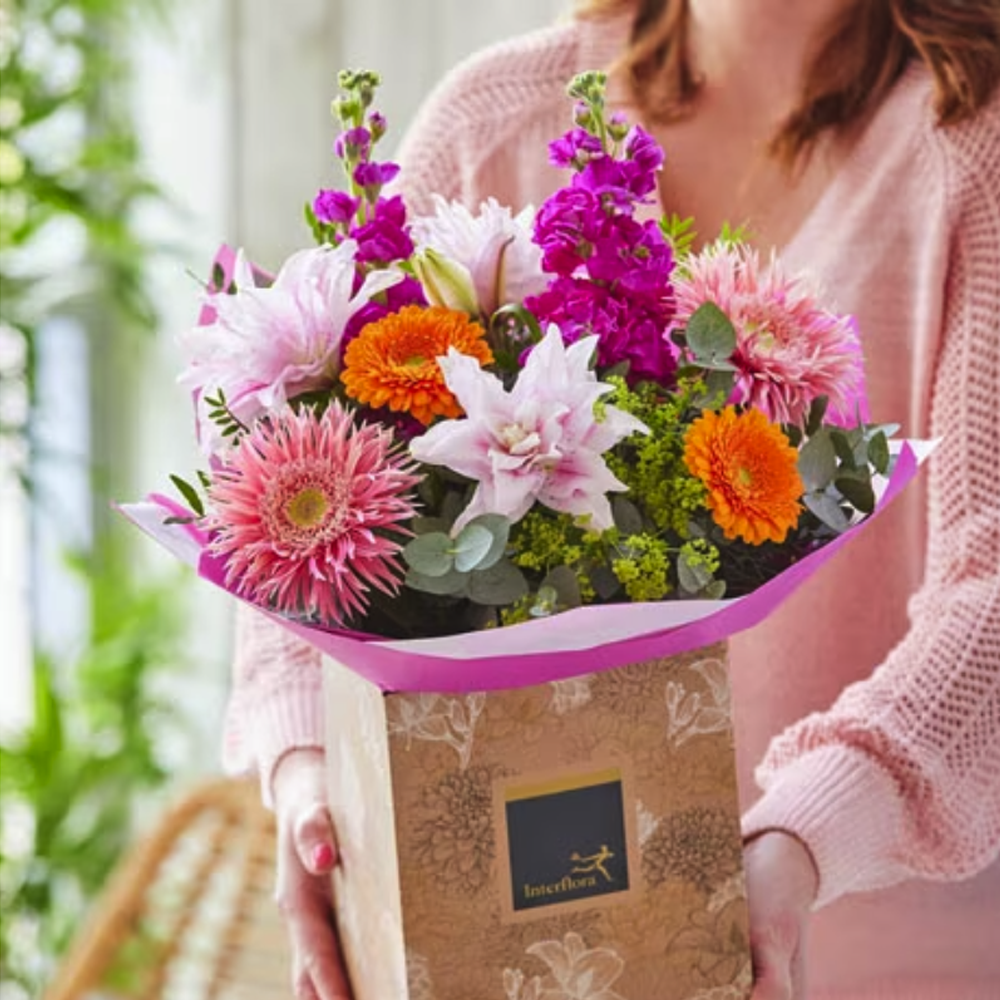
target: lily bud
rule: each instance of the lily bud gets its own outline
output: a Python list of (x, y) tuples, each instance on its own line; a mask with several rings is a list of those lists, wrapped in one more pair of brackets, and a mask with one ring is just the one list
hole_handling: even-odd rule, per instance
[(480, 311), (474, 284), (469, 270), (461, 264), (448, 258), (428, 246), (415, 254), (412, 260), (415, 273), (430, 304), (464, 312), (472, 316), (478, 315)]

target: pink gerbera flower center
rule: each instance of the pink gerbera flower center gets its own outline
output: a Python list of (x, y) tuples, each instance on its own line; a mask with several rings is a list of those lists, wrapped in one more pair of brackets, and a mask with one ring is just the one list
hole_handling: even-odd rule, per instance
[[(291, 466), (278, 470), (274, 480), (266, 488), (260, 504), (261, 519), (269, 535), (277, 542), (290, 548), (305, 549), (331, 541), (342, 534), (346, 526), (351, 489), (350, 480), (334, 471)], [(330, 474), (321, 475), (324, 470)]]

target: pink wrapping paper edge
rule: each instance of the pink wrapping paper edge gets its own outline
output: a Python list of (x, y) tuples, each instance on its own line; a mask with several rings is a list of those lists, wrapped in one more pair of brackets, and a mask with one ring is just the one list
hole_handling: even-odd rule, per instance
[[(552, 617), (510, 627), (441, 638), (394, 641), (359, 633), (307, 626), (264, 611), (276, 622), (385, 691), (462, 692), (522, 687), (610, 669), (631, 662), (677, 654), (725, 639), (758, 623), (871, 522), (867, 519), (750, 594), (734, 600), (601, 605), (575, 609)], [(163, 525), (164, 516), (190, 514), (173, 500), (153, 494), (146, 503), (120, 506), (121, 513), (178, 557), (197, 569), (199, 576), (226, 590), (223, 565), (206, 550), (207, 537), (193, 525)], [(910, 443), (904, 443), (891, 477), (872, 517), (878, 516), (915, 475), (920, 464)]]

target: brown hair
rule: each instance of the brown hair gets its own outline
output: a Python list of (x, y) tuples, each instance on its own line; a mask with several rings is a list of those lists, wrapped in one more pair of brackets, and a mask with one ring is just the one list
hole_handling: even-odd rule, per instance
[[(879, 104), (913, 58), (922, 58), (934, 77), (936, 114), (941, 125), (957, 123), (974, 115), (987, 101), (1000, 83), (1000, 0), (855, 0), (847, 5), (817, 49), (803, 85), (799, 104), (771, 141), (772, 154), (789, 166), (808, 153), (824, 131), (848, 129)], [(689, 11), (688, 0), (577, 0), (577, 16), (589, 17), (634, 11), (631, 46), (620, 61), (641, 108), (655, 120), (670, 122), (686, 115), (699, 91), (699, 82), (690, 65), (686, 45)]]

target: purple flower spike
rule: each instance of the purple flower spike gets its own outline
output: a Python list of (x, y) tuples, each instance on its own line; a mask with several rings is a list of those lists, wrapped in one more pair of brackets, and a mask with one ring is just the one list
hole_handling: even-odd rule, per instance
[(573, 129), (549, 144), (549, 160), (554, 166), (562, 168), (581, 166), (594, 156), (601, 154), (603, 150), (599, 139), (580, 127)]
[(392, 163), (359, 163), (354, 171), (354, 180), (361, 187), (366, 189), (379, 188), (393, 179), (399, 173), (399, 165)]
[(348, 158), (349, 153), (362, 159), (367, 156), (371, 146), (371, 133), (366, 129), (360, 126), (348, 130), (340, 134), (335, 141), (334, 149), (337, 156), (342, 159)]
[(360, 199), (353, 197), (345, 192), (337, 190), (321, 189), (313, 201), (313, 211), (318, 221), (334, 225), (349, 223), (354, 217), (360, 205)]

